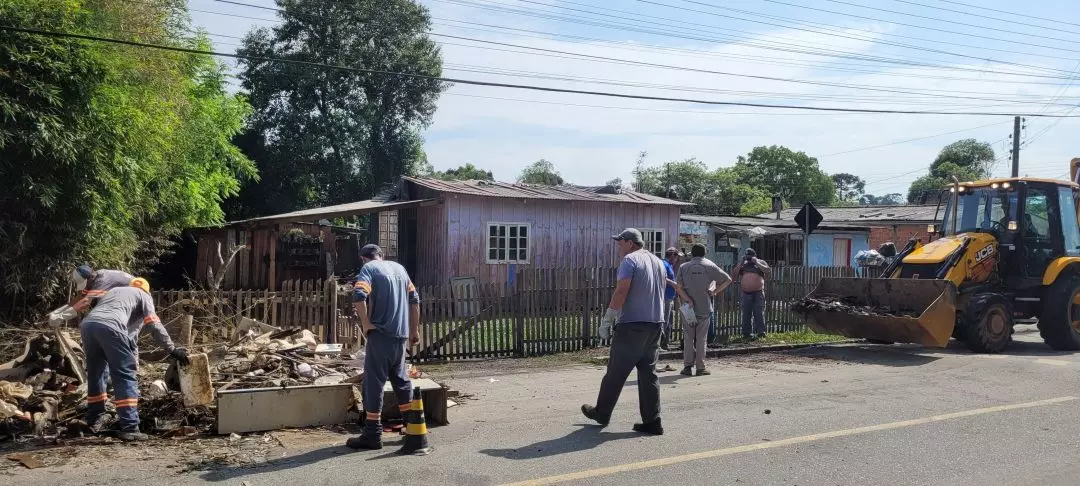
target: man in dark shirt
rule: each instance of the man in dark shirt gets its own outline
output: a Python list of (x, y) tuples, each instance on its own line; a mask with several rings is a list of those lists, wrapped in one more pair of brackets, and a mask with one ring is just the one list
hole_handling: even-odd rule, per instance
[(383, 402), (383, 389), (387, 380), (392, 383), (399, 409), (403, 415), (409, 409), (412, 397), (412, 384), (407, 375), (405, 363), (405, 350), (407, 343), (415, 344), (419, 342), (419, 296), (406, 270), (399, 263), (383, 260), (381, 249), (377, 245), (369, 244), (360, 249), (360, 257), (364, 263), (354, 287), (354, 307), (366, 339), (363, 390), (363, 401), (366, 415), (362, 435), (348, 439), (347, 446), (356, 449), (381, 449), (382, 426), (380, 421)]

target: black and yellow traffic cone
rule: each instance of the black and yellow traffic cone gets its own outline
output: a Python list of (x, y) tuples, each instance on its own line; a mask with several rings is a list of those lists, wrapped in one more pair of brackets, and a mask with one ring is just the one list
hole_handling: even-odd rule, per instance
[(402, 454), (425, 455), (431, 452), (431, 448), (428, 443), (426, 422), (425, 420), (421, 390), (418, 388), (413, 388), (413, 397), (408, 411), (406, 415), (405, 437), (402, 448), (398, 452)]

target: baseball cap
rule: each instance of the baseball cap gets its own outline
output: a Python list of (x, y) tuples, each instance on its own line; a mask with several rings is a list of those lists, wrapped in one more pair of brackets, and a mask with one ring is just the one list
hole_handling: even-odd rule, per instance
[(751, 248), (747, 248), (749, 249), (746, 249), (746, 256), (756, 256), (756, 251)]
[(643, 238), (641, 232), (636, 229), (632, 228), (627, 228), (617, 235), (613, 235), (612, 239), (619, 241), (630, 241), (636, 244), (640, 245), (644, 244)]
[(359, 255), (364, 258), (373, 259), (377, 256), (382, 255), (382, 250), (378, 245), (374, 244), (368, 244), (361, 248)]

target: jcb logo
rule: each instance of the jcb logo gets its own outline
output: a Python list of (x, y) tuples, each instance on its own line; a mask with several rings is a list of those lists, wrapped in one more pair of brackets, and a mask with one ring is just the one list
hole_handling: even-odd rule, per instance
[(992, 244), (990, 244), (978, 251), (975, 259), (976, 263), (980, 263), (990, 257), (994, 253), (994, 249)]

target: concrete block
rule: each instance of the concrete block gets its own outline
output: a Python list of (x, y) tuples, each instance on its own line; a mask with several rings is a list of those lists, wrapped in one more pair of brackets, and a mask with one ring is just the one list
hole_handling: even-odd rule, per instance
[[(350, 420), (349, 410), (355, 403), (352, 385), (345, 384), (315, 385), (284, 388), (267, 388), (221, 391), (218, 396), (218, 434), (224, 434), (340, 424)], [(353, 413), (351, 419), (357, 419)]]
[[(425, 418), (427, 425), (432, 426), (449, 425), (447, 414), (447, 390), (431, 379), (421, 378), (411, 380), (414, 387), (421, 389)], [(384, 421), (393, 418), (401, 418), (400, 413), (397, 408), (397, 400), (389, 381), (384, 387), (384, 403), (382, 417)]]

